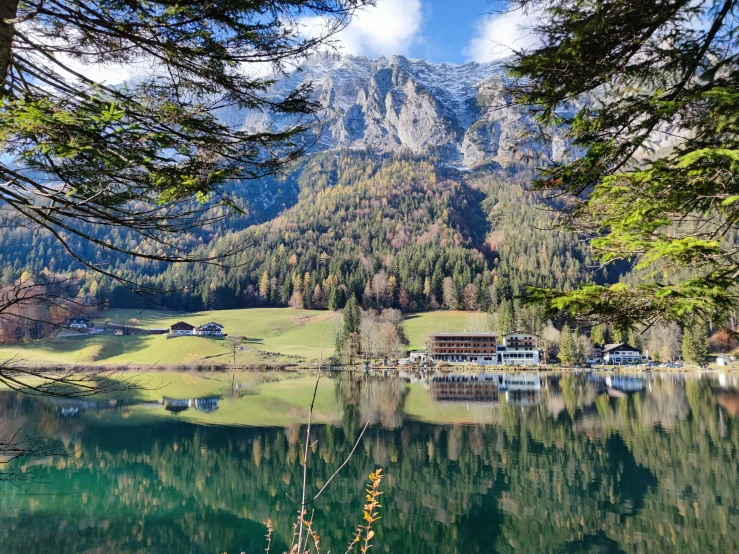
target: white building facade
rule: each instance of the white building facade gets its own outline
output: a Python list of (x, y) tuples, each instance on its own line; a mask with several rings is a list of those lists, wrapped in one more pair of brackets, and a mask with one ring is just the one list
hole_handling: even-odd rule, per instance
[(612, 365), (632, 365), (642, 363), (642, 355), (640, 351), (626, 343), (620, 343), (618, 344), (609, 344), (604, 346), (603, 351), (603, 359), (605, 364)]
[(194, 329), (194, 335), (202, 336), (223, 337), (223, 326), (217, 323), (211, 322)]
[(518, 331), (504, 335), (504, 347), (498, 347), (498, 352), (500, 356), (500, 362), (504, 365), (534, 365), (538, 364), (540, 360), (538, 344), (538, 336), (531, 334)]
[(503, 344), (498, 344), (498, 334), (489, 332), (465, 333), (439, 333), (430, 335), (428, 343), (428, 354), (430, 359), (437, 363), (464, 364), (483, 366), (499, 366), (503, 365), (528, 366), (537, 365), (540, 361), (537, 336), (519, 331), (503, 336)]

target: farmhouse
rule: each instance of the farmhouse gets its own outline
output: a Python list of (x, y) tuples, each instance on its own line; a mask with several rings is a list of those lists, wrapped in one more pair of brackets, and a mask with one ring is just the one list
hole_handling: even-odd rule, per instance
[(608, 344), (603, 347), (603, 358), (605, 363), (611, 365), (629, 365), (641, 363), (642, 359), (641, 352), (627, 343), (619, 343), (617, 344)]
[(86, 330), (94, 328), (94, 322), (89, 318), (85, 316), (75, 316), (67, 319), (67, 326), (71, 329)]
[(195, 327), (194, 326), (182, 321), (180, 321), (170, 326), (169, 331), (169, 337), (182, 336), (193, 336)]
[(223, 337), (223, 325), (214, 322), (210, 322), (195, 329), (193, 334), (200, 336), (206, 336)]

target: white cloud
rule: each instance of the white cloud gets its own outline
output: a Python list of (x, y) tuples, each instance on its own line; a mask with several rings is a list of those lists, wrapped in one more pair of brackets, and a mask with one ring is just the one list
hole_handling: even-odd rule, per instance
[(420, 32), (422, 20), (421, 0), (378, 0), (377, 5), (361, 12), (357, 16), (341, 34), (340, 38), (347, 53), (367, 56), (402, 54), (406, 53)]
[[(407, 53), (412, 44), (419, 39), (422, 21), (422, 9), (421, 0), (377, 0), (376, 6), (371, 6), (357, 12), (347, 27), (335, 37), (343, 53), (355, 55), (380, 56), (388, 56)], [(303, 34), (318, 35), (323, 27), (322, 18), (312, 17), (303, 20)]]
[(487, 15), (476, 25), (475, 34), (464, 50), (464, 54), (468, 60), (483, 63), (507, 57), (515, 51), (528, 48), (536, 44), (536, 38), (530, 27), (534, 25), (540, 17), (540, 13), (527, 13), (522, 10), (516, 10), (498, 14)]

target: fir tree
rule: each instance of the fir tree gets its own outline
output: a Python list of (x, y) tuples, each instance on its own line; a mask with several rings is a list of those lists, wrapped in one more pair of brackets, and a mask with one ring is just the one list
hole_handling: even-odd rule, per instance
[(511, 301), (504, 299), (499, 305), (496, 318), (496, 329), (499, 335), (502, 336), (515, 331), (515, 316), (513, 304)]
[(562, 329), (558, 357), (563, 364), (570, 365), (575, 363), (577, 356), (575, 339), (568, 325), (565, 325)]
[[(729, 316), (737, 307), (737, 275), (739, 268), (735, 240), (726, 240), (739, 230), (739, 197), (737, 152), (739, 148), (739, 59), (736, 48), (737, 0), (680, 1), (566, 0), (512, 0), (510, 8), (543, 12), (529, 30), (537, 47), (516, 51), (512, 64), (514, 100), (526, 109), (533, 106), (540, 125), (527, 136), (527, 144), (550, 137), (553, 125), (563, 130), (570, 150), (561, 163), (549, 164), (534, 187), (551, 195), (570, 195), (563, 203), (562, 225), (592, 237), (591, 244), (602, 263), (630, 260), (656, 277), (632, 283), (590, 284), (568, 292), (535, 288), (529, 292), (554, 310), (585, 320), (608, 321), (623, 329), (647, 322), (679, 320), (686, 313), (727, 326)], [(670, 267), (671, 279), (660, 279), (662, 266)], [(662, 148), (666, 134), (680, 138)]]
[(591, 341), (595, 344), (602, 345), (606, 343), (605, 334), (605, 330), (604, 325), (598, 324), (592, 327), (590, 337)]

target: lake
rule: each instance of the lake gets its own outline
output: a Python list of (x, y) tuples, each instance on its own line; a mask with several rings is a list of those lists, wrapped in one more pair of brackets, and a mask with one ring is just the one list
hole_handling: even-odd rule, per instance
[[(384, 470), (382, 505), (373, 551), (395, 553), (692, 553), (739, 552), (739, 383), (731, 375), (551, 375), (490, 373), (485, 375), (399, 378), (345, 374), (322, 379), (317, 400), (308, 476), (309, 491), (316, 492), (347, 456), (366, 421), (370, 424), (350, 462), (310, 509), (323, 552), (343, 553), (361, 518), (366, 476), (377, 467)], [(118, 398), (78, 401), (31, 398), (8, 392), (0, 393), (0, 438), (21, 429), (21, 437), (48, 440), (36, 444), (65, 455), (27, 456), (0, 466), (0, 472), (17, 480), (0, 483), (0, 551), (6, 554), (127, 553), (264, 553), (267, 519), (275, 525), (271, 553), (288, 551), (302, 483), (301, 447), (314, 378), (274, 375), (217, 380), (206, 395), (198, 384), (188, 397), (187, 382)]]

